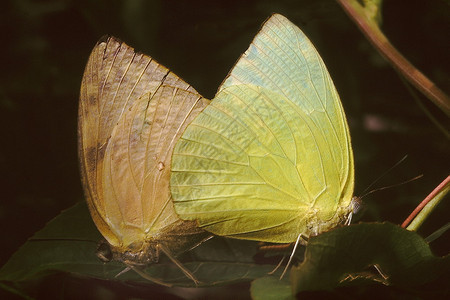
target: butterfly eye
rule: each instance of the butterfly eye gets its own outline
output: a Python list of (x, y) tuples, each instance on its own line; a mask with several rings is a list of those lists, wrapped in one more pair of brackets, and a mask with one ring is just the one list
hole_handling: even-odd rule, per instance
[(353, 210), (353, 214), (358, 214), (364, 207), (364, 203), (362, 202), (360, 197), (353, 197), (352, 200)]
[(101, 241), (103, 242), (100, 242), (96, 251), (96, 254), (99, 259), (104, 262), (110, 262), (113, 258), (113, 254), (110, 245), (105, 241)]

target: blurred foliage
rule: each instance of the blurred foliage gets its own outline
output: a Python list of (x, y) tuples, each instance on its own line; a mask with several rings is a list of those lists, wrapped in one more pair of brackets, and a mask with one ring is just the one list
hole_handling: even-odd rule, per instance
[[(273, 12), (282, 13), (300, 27), (313, 42), (324, 60), (340, 94), (349, 122), (355, 156), (356, 174), (356, 195), (361, 195), (366, 187), (404, 155), (409, 155), (408, 160), (384, 177), (376, 186), (391, 185), (424, 173), (423, 179), (364, 197), (365, 209), (359, 218), (363, 221), (388, 221), (400, 224), (414, 208), (448, 173), (450, 163), (448, 159), (449, 142), (427, 118), (391, 67), (380, 57), (333, 0), (284, 0), (216, 1), (198, 0), (188, 1), (102, 0), (96, 1), (76, 0), (5, 0), (0, 15), (2, 33), (0, 88), (0, 135), (2, 142), (0, 161), (3, 194), (0, 201), (0, 223), (3, 246), (0, 258), (0, 266), (31, 236), (62, 210), (83, 199), (79, 177), (76, 147), (76, 132), (78, 93), (84, 66), (95, 42), (104, 34), (114, 35), (141, 51), (150, 55), (194, 86), (203, 96), (212, 98), (218, 86), (239, 56), (246, 48), (262, 23)], [(403, 55), (446, 92), (450, 93), (448, 49), (450, 37), (450, 4), (444, 0), (420, 1), (384, 0), (382, 15), (382, 30)], [(44, 297), (56, 284), (64, 284), (68, 293), (76, 294), (82, 285), (105, 296), (119, 293), (123, 286), (95, 280), (84, 280), (77, 277), (53, 276), (38, 283)], [(424, 224), (418, 233), (425, 237), (448, 222), (449, 203), (444, 201)], [(448, 232), (429, 245), (435, 255), (441, 256), (448, 253)], [(226, 287), (227, 298), (249, 297), (248, 284)], [(449, 128), (449, 119), (424, 98), (423, 103), (439, 121)], [(392, 289), (380, 287), (375, 291), (371, 287), (365, 290), (380, 297), (392, 295)], [(135, 287), (130, 297), (145, 297), (145, 289)], [(152, 296), (165, 292), (160, 288), (153, 288)], [(226, 295), (219, 287), (215, 292)]]

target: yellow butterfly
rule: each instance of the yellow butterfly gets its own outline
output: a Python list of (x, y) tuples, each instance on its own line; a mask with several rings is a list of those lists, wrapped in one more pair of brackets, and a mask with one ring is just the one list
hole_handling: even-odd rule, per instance
[(201, 227), (217, 235), (243, 239), (280, 243), (288, 243), (320, 233), (343, 223), (349, 223), (357, 201), (352, 198), (354, 183), (354, 164), (349, 131), (342, 105), (331, 78), (319, 54), (303, 32), (286, 18), (275, 13), (265, 23), (248, 48), (225, 79), (211, 103), (189, 125), (175, 146), (172, 163), (171, 189), (176, 211), (183, 220), (196, 220)]
[(302, 31), (282, 15), (274, 14), (264, 24), (245, 53), (240, 58), (223, 82), (211, 103), (191, 123), (178, 141), (173, 153), (171, 183), (171, 190), (176, 211), (183, 220), (197, 221), (201, 228), (220, 236), (277, 243), (296, 243), (288, 267), (299, 242), (306, 242), (307, 238), (342, 224), (349, 224), (358, 201), (352, 197), (354, 184), (354, 164), (349, 131), (340, 99), (329, 74), (318, 52)]

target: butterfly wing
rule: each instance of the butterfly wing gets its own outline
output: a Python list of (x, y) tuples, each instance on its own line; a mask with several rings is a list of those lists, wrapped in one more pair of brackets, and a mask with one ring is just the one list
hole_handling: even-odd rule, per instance
[(316, 234), (340, 223), (349, 212), (354, 181), (353, 160), (349, 132), (342, 106), (335, 88), (323, 62), (315, 48), (299, 28), (281, 15), (273, 15), (263, 26), (247, 50), (238, 61), (222, 85), (213, 101), (188, 127), (175, 147), (172, 163), (171, 188), (176, 210), (182, 219), (198, 221), (201, 227), (216, 234), (239, 238), (275, 242), (294, 242), (300, 232), (305, 235)]
[(88, 204), (93, 220), (106, 240), (120, 251), (125, 251), (131, 244), (135, 247), (150, 237), (157, 235), (161, 230), (179, 220), (174, 210), (169, 189), (170, 166), (173, 147), (187, 124), (207, 105), (208, 101), (200, 96), (192, 87), (150, 57), (140, 53), (113, 37), (108, 37), (98, 42), (91, 54), (84, 73), (80, 95), (79, 116), (79, 153), (82, 177)]

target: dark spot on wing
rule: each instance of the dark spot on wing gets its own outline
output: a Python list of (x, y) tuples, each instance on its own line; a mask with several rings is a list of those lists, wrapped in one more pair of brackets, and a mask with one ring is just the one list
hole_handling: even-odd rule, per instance
[(87, 169), (87, 173), (93, 172), (96, 168), (97, 160), (97, 149), (94, 147), (88, 147), (84, 150), (85, 156), (86, 165)]

